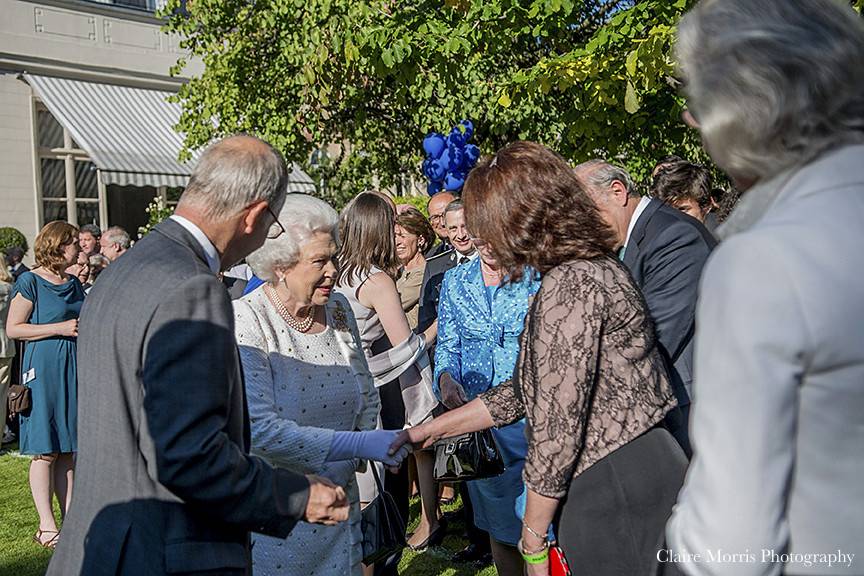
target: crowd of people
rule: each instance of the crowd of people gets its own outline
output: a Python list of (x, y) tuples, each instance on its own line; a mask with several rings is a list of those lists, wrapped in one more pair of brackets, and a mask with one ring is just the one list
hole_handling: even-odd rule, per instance
[[(477, 163), (458, 195), (439, 191), (422, 212), (377, 191), (358, 194), (340, 213), (319, 198), (285, 192), (288, 171), (281, 153), (254, 135), (232, 135), (203, 152), (174, 214), (133, 246), (124, 230), (50, 222), (35, 239), (35, 268), (24, 267), (22, 250), (9, 250), (0, 273), (0, 398), (12, 377), (30, 389), (31, 407), (17, 416), (20, 453), (32, 456), (29, 481), (39, 520), (34, 543), (55, 550), (48, 574), (223, 574), (396, 575), (401, 551), (370, 563), (364, 509), (381, 496), (377, 475), (404, 520), (415, 481), (420, 498), (420, 522), (405, 544), (417, 552), (440, 543), (448, 529), (432, 446), (438, 440), (491, 429), (505, 472), (458, 484), (469, 545), (451, 560), (492, 562), (501, 576), (548, 575), (565, 559), (574, 575), (864, 574), (864, 387), (864, 281), (857, 276), (864, 236), (864, 23), (852, 9), (833, 0), (704, 0), (680, 24), (676, 49), (688, 107), (684, 116), (735, 188), (724, 192), (713, 184), (711, 169), (675, 155), (658, 158), (649, 182), (640, 185), (620, 165), (598, 158), (574, 166), (543, 144), (514, 141)], [(56, 495), (63, 524), (51, 510)]]

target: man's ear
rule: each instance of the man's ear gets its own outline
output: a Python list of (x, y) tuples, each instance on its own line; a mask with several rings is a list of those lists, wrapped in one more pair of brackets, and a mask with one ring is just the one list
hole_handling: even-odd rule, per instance
[(262, 225), (262, 221), (266, 219), (269, 214), (268, 209), (268, 203), (265, 201), (260, 201), (249, 206), (243, 221), (244, 232), (248, 235), (253, 233), (257, 227)]
[(609, 195), (616, 206), (626, 206), (629, 200), (629, 193), (625, 184), (617, 180), (614, 179), (610, 187)]

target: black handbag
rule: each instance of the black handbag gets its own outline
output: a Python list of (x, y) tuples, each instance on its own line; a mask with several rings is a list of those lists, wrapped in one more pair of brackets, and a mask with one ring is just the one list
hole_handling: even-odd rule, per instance
[(407, 545), (406, 536), (406, 525), (399, 512), (392, 496), (385, 491), (374, 462), (369, 462), (378, 490), (378, 494), (362, 511), (361, 527), (363, 538), (363, 563), (368, 566), (401, 550)]
[(487, 429), (479, 432), (474, 432), (439, 440), (434, 445), (435, 454), (434, 477), (436, 481), (456, 481), (473, 480), (493, 477), (502, 474), (506, 469), (499, 449), (491, 431)]

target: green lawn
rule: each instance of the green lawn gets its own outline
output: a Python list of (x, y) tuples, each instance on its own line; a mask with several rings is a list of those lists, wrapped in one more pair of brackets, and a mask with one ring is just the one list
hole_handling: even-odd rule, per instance
[[(36, 545), (31, 539), (38, 526), (37, 516), (29, 490), (28, 473), (30, 459), (17, 454), (17, 444), (5, 445), (0, 454), (0, 574), (16, 576), (41, 576), (45, 572), (51, 552)], [(450, 561), (450, 554), (463, 548), (466, 543), (461, 537), (463, 527), (461, 522), (452, 522), (442, 546), (431, 548), (419, 554), (406, 549), (400, 565), (400, 574), (415, 576), (493, 576), (497, 573), (492, 566), (480, 569), (472, 565), (453, 565)], [(418, 524), (419, 500), (412, 501), (410, 530)], [(453, 510), (460, 506), (458, 502), (444, 509)]]

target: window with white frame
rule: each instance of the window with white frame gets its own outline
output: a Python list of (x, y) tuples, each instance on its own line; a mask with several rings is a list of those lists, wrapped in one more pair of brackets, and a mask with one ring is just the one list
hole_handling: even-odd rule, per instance
[(62, 127), (41, 102), (36, 102), (37, 126), (37, 150), (39, 161), (42, 225), (55, 220), (65, 220), (77, 226), (88, 224), (100, 224), (99, 189), (96, 164), (91, 162), (86, 152), (77, 145), (68, 130)]

